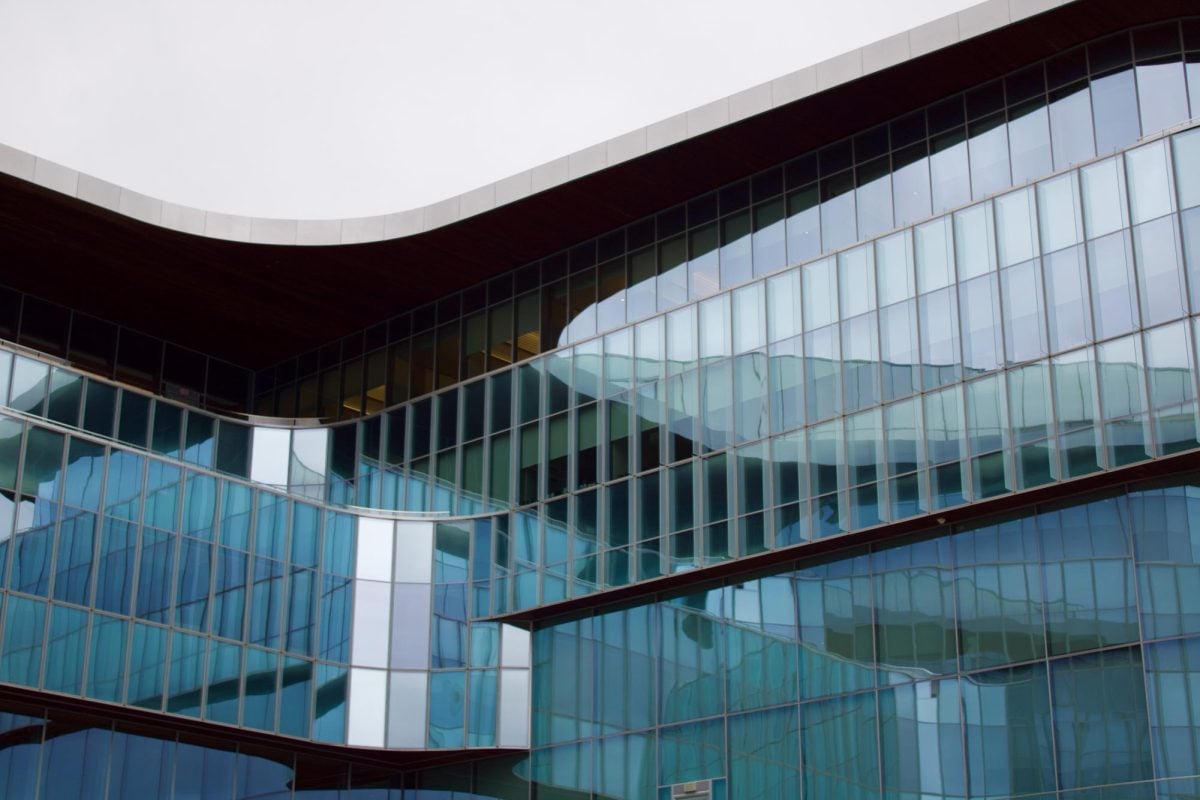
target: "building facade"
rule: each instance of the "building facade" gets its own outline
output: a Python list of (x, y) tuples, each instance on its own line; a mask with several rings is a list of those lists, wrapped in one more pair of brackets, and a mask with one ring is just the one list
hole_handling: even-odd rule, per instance
[[(532, 200), (439, 223), (433, 210), (405, 245), (429, 260), (438, 227), (474, 252), (508, 254), (450, 289), (432, 277), (423, 300), (354, 322), (313, 319), (310, 339), (270, 334), (311, 301), (302, 271), (265, 298), (185, 296), (165, 257), (224, 264), (311, 257), (328, 278), (334, 268), (395, 269), (394, 283), (423, 283), (385, 223), (342, 221), (336, 246), (317, 224), (244, 222), (275, 242), (229, 244), (242, 222), (212, 214), (191, 234), (186, 213), (119, 193), (104, 205), (101, 182), (4, 151), (0, 349), (0, 793), (5, 798), (494, 798), (1200, 798), (1200, 124), (1200, 21), (1182, 4), (1049, 3), (1043, 10), (993, 2), (953, 17), (954, 41), (917, 51), (944, 20), (903, 35), (904, 52), (884, 65), (828, 78), (845, 59), (817, 67), (811, 91), (666, 148), (531, 192)], [(576, 236), (578, 189), (609, 190), (636, 197), (628, 220)], [(101, 267), (148, 262), (129, 303), (79, 296)], [(497, 214), (527, 215), (529, 230), (560, 220), (574, 238), (551, 247), (526, 229), (498, 232)], [(259, 306), (232, 330), (191, 330), (184, 314), (221, 315)], [(62, 272), (25, 276), (22, 258), (53, 252)], [(811, 121), (791, 148), (778, 142), (797, 118)], [(907, 98), (878, 92), (929, 75)], [(739, 154), (769, 140), (772, 164)]]

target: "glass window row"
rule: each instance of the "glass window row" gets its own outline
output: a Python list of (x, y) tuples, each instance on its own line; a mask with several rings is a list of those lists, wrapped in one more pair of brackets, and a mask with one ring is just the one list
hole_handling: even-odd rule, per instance
[[(1126, 146), (1191, 118), (1200, 78), (1190, 61), (1168, 53), (1134, 60), (1132, 42), (1141, 37), (1180, 42), (1176, 22), (1081, 49), (958, 96), (557, 255), (532, 265), (346, 339), (344, 360), (337, 343), (257, 374), (257, 412), (285, 416), (354, 417), (424, 394), (644, 318), (800, 262)], [(1087, 55), (1113, 48), (1126, 53), (1121, 57)], [(392, 348), (372, 351), (390, 337)]]

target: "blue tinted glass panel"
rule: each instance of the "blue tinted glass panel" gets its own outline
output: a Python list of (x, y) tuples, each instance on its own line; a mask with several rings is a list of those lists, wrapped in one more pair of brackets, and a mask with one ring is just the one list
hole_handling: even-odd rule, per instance
[(204, 683), (205, 651), (205, 638), (180, 632), (175, 632), (172, 637), (168, 681), (167, 711), (188, 716), (199, 717), (201, 712), (201, 694)]
[(295, 658), (285, 658), (281, 674), (281, 686), (279, 731), (284, 734), (306, 738), (309, 734), (309, 723), (311, 711), (311, 698), (313, 683), (313, 663)]
[(160, 710), (162, 703), (163, 687), (166, 656), (167, 633), (166, 629), (141, 623), (134, 623), (129, 661), (128, 683), (126, 695), (126, 703), (153, 710)]
[(206, 719), (233, 724), (237, 724), (239, 715), (239, 698), (241, 691), (242, 657), (242, 648), (237, 645), (213, 641), (209, 649), (208, 660), (207, 685), (204, 716)]
[(156, 739), (117, 732), (113, 739), (109, 779), (109, 800), (143, 800), (150, 797), (167, 797), (171, 791), (175, 745), (173, 741)]
[(108, 775), (108, 765), (112, 736), (110, 730), (99, 728), (76, 731), (53, 737), (47, 740), (43, 749), (41, 787), (42, 797), (68, 800), (82, 800), (104, 797)]
[(833, 797), (855, 800), (878, 797), (880, 777), (876, 732), (877, 717), (874, 693), (865, 693), (811, 703), (801, 706), (801, 736), (804, 794), (809, 797)]
[(1054, 727), (1060, 785), (1071, 788), (1149, 779), (1152, 775), (1150, 738), (1141, 650), (1135, 648), (1109, 651), (1055, 662), (1052, 667), (1055, 723)]
[(242, 725), (268, 731), (274, 730), (277, 699), (277, 665), (278, 657), (275, 653), (251, 647), (246, 649), (245, 673), (243, 687), (244, 696)]
[(43, 683), (44, 689), (71, 694), (80, 694), (82, 689), (84, 652), (87, 644), (88, 615), (85, 611), (61, 606), (51, 606), (50, 622), (47, 639), (45, 672)]
[(104, 448), (100, 445), (78, 439), (72, 438), (69, 443), (63, 501), (67, 505), (95, 511), (99, 508), (100, 490), (104, 472)]
[(135, 615), (141, 618), (166, 623), (169, 619), (176, 539), (176, 535), (148, 527), (142, 529)]
[(3, 639), (0, 648), (0, 680), (11, 683), (34, 687), (38, 687), (44, 636), (46, 603), (14, 596), (10, 596), (7, 601)]
[(1055, 786), (1052, 725), (1047, 671), (1043, 663), (983, 673), (961, 682), (967, 753), (970, 796), (987, 797), (1013, 796), (1053, 790)]
[(346, 688), (348, 675), (346, 668), (323, 664), (316, 664), (316, 695), (314, 711), (313, 739), (338, 743), (344, 742), (345, 734)]
[(120, 703), (122, 683), (125, 674), (126, 640), (128, 624), (125, 620), (98, 614), (93, 616), (88, 666), (88, 674), (85, 693), (88, 697)]
[(97, 521), (96, 515), (82, 512), (69, 515), (61, 521), (57, 549), (53, 594), (56, 599), (87, 606), (91, 600), (91, 582)]
[(1200, 681), (1200, 638), (1163, 642), (1146, 646), (1144, 653), (1150, 722), (1157, 776), (1191, 776), (1200, 771), (1200, 699), (1197, 695), (1197, 686)]

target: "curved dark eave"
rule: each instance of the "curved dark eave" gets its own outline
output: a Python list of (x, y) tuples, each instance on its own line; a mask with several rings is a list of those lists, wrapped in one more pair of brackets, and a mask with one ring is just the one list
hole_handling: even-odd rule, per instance
[(1070, 4), (576, 180), (441, 228), (399, 239), (363, 244), (310, 247), (249, 244), (194, 236), (143, 223), (9, 176), (0, 175), (0, 283), (252, 368), (265, 366), (587, 239), (1075, 45), (1142, 23), (1196, 12), (1194, 3), (1184, 0), (1091, 0)]

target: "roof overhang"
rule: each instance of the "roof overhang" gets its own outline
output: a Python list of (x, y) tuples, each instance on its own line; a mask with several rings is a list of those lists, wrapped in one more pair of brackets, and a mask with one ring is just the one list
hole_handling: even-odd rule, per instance
[(0, 154), (0, 283), (250, 367), (265, 366), (600, 234), (1075, 45), (1139, 24), (1196, 12), (1192, 0), (1077, 0), (990, 0), (985, 3), (855, 51), (445, 203), (386, 217), (328, 222), (252, 220), (182, 209), (104, 184), (12, 150)]

